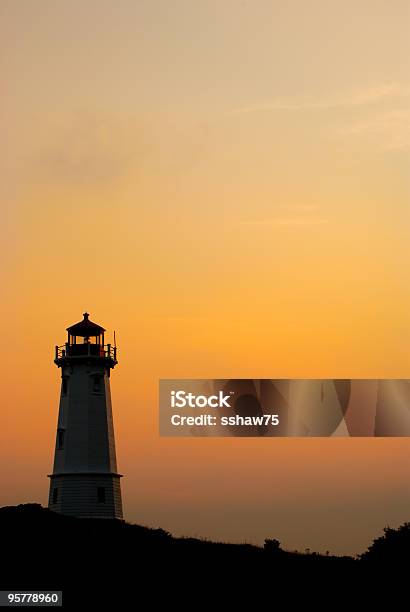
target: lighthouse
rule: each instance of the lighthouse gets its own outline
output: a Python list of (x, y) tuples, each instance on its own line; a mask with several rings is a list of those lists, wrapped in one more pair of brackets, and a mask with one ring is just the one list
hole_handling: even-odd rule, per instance
[(67, 328), (68, 337), (65, 345), (55, 347), (55, 364), (61, 369), (61, 387), (53, 472), (50, 476), (49, 509), (64, 514), (78, 517), (123, 518), (120, 482), (121, 475), (117, 471), (115, 443), (110, 388), (110, 372), (117, 364), (117, 348), (109, 344), (104, 344), (105, 329), (89, 319), (89, 313), (84, 313), (83, 320)]

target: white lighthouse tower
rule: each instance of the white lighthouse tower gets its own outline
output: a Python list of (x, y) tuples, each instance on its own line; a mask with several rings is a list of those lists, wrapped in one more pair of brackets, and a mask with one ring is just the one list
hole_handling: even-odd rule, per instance
[(123, 518), (120, 482), (121, 475), (117, 473), (117, 469), (110, 388), (110, 371), (117, 363), (116, 347), (104, 343), (104, 328), (90, 321), (88, 313), (84, 313), (82, 321), (67, 328), (68, 336), (66, 345), (55, 347), (55, 363), (61, 370), (61, 390), (53, 472), (50, 479), (49, 509), (60, 513), (80, 517)]

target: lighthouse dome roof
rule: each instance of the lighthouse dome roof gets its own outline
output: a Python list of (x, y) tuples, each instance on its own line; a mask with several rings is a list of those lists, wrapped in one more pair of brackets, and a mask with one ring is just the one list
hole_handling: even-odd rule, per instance
[(86, 311), (83, 315), (83, 320), (67, 328), (67, 331), (73, 336), (87, 337), (94, 336), (98, 336), (102, 333), (106, 331), (103, 327), (93, 322), (89, 319), (89, 315)]

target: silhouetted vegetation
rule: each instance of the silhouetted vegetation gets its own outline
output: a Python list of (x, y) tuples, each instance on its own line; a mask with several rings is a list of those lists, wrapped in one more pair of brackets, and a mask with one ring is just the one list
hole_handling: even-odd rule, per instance
[(393, 529), (388, 527), (384, 528), (384, 535), (376, 539), (364, 554), (359, 558), (364, 562), (381, 565), (387, 565), (391, 568), (393, 566), (400, 566), (404, 567), (408, 565), (410, 558), (410, 523), (405, 523), (397, 529)]
[(366, 553), (356, 559), (306, 551), (302, 553), (283, 550), (278, 539), (266, 539), (263, 547), (246, 544), (229, 544), (191, 538), (176, 538), (162, 529), (153, 529), (120, 521), (104, 519), (79, 519), (56, 514), (36, 504), (26, 504), (21, 506), (0, 508), (0, 535), (2, 558), (0, 589), (56, 589), (64, 591), (64, 605), (75, 608), (80, 600), (85, 604), (115, 602), (116, 609), (123, 609), (120, 604), (149, 595), (152, 607), (162, 596), (174, 602), (185, 596), (189, 588), (196, 588), (198, 599), (228, 597), (230, 601), (246, 597), (268, 596), (284, 587), (285, 582), (289, 582), (303, 593), (313, 593), (320, 579), (320, 594), (324, 587), (338, 589), (342, 580), (344, 585), (362, 584), (368, 568), (376, 566), (383, 568), (392, 562), (399, 563), (407, 559), (410, 549), (410, 524), (406, 524), (397, 530), (386, 528), (383, 536), (375, 540)]

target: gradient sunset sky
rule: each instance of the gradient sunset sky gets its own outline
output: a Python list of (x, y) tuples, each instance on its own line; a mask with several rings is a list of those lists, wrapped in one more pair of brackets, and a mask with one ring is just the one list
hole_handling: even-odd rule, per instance
[(406, 0), (251, 0), (0, 0), (0, 127), (2, 279), (1, 321), (2, 373), (0, 445), (0, 505), (37, 501), (46, 505), (57, 421), (60, 374), (53, 362), (54, 345), (65, 342), (65, 327), (80, 320), (85, 310), (111, 333), (116, 329), (120, 362), (111, 379), (118, 456), (126, 519), (181, 534), (260, 543), (267, 537), (277, 537), (285, 548), (358, 553), (387, 525), (396, 526), (410, 519), (410, 439), (161, 439), (158, 434), (158, 378), (278, 378), (283, 377), (410, 378), (410, 217), (409, 206), (410, 90), (410, 3)]

